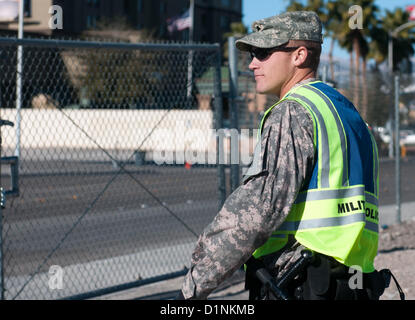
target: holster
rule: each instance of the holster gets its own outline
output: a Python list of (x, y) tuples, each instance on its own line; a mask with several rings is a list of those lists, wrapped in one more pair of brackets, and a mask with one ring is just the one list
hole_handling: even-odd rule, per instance
[(265, 264), (260, 260), (252, 257), (246, 262), (247, 267), (245, 288), (250, 290), (249, 300), (291, 300), (295, 299), (291, 289), (294, 283), (297, 283), (301, 278), (301, 274), (306, 267), (313, 261), (314, 255), (312, 251), (308, 250), (303, 250), (300, 257), (280, 278), (276, 279), (276, 273), (266, 268)]
[(263, 265), (260, 260), (254, 259), (256, 258), (251, 257), (246, 264), (247, 265), (246, 269), (245, 278), (245, 290), (249, 290), (249, 300), (261, 300), (261, 289), (263, 286), (259, 279), (257, 278), (255, 274), (255, 270), (258, 268), (263, 267)]
[[(386, 269), (369, 273), (361, 273), (362, 283), (353, 285), (353, 280), (351, 277), (356, 276), (356, 272), (349, 272), (351, 269), (340, 263), (333, 258), (321, 254), (315, 253), (312, 262), (307, 265), (287, 283), (281, 289), (286, 290), (287, 294), (298, 300), (378, 300), (388, 286), (392, 276), (396, 284), (401, 298), (404, 301), (405, 296), (396, 279), (393, 275), (390, 270)], [(258, 261), (252, 260), (251, 268), (247, 268), (245, 288), (249, 290), (249, 300), (272, 299), (273, 295), (269, 291), (269, 287), (265, 287), (258, 279), (255, 274), (255, 268), (264, 267), (258, 259)], [(276, 278), (276, 283), (281, 283), (281, 277)], [(269, 270), (270, 275), (276, 272)]]
[[(378, 300), (385, 290), (389, 285), (391, 272), (386, 269), (379, 271), (376, 270), (370, 273), (363, 273), (357, 274), (357, 270), (350, 272), (350, 268), (338, 262), (332, 258), (318, 253), (315, 262), (307, 268), (305, 280), (300, 286), (296, 288), (296, 298), (302, 300)], [(361, 283), (354, 283), (354, 277), (361, 277)]]

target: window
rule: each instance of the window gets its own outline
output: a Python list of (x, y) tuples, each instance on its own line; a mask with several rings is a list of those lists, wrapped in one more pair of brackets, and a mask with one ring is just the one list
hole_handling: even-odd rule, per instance
[(202, 13), (201, 18), (201, 23), (203, 27), (206, 27), (208, 24), (208, 17), (206, 13)]
[(87, 28), (94, 28), (96, 27), (97, 17), (95, 16), (88, 15), (87, 18)]
[(181, 32), (181, 37), (183, 41), (188, 41), (189, 39), (189, 29), (186, 29)]
[(137, 12), (139, 13), (143, 12), (143, 1), (141, 0), (137, 0)]
[(229, 17), (225, 16), (220, 16), (220, 26), (221, 28), (225, 28), (225, 29), (229, 27), (230, 22), (229, 21)]
[(100, 0), (88, 0), (87, 2), (88, 6), (93, 7), (97, 7), (97, 9), (100, 5)]
[(209, 43), (209, 36), (205, 33), (204, 33), (201, 38), (201, 42), (207, 43), (208, 41)]
[(230, 5), (230, 1), (232, 0), (221, 0), (222, 5), (226, 7), (229, 7)]
[(24, 5), (24, 17), (31, 17), (31, 0), (25, 0)]
[(162, 14), (166, 12), (166, 4), (164, 2), (160, 2), (160, 13)]

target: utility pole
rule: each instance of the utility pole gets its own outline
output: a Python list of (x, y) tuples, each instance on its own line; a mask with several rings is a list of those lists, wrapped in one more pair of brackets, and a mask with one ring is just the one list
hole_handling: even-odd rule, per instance
[(399, 75), (395, 75), (395, 97), (394, 101), (395, 109), (395, 178), (396, 212), (396, 222), (401, 224), (401, 200), (400, 196), (401, 192), (400, 175), (400, 123), (399, 104), (400, 86), (400, 82)]
[[(390, 75), (390, 79), (392, 79), (393, 71), (394, 73), (393, 66), (393, 40), (398, 37), (398, 34), (405, 29), (408, 28), (415, 26), (415, 21), (410, 21), (398, 27), (392, 31), (388, 33), (388, 68)], [(389, 145), (389, 158), (393, 158), (394, 143), (393, 134), (392, 124), (392, 120), (391, 118), (390, 129), (390, 135), (391, 139)], [(395, 150), (398, 147), (400, 146), (395, 146)]]
[(415, 26), (415, 21), (410, 21), (398, 27), (391, 32), (389, 32), (388, 47), (388, 68), (391, 73), (393, 72), (393, 39), (398, 37), (398, 34), (405, 29), (408, 28)]
[(230, 145), (231, 149), (231, 193), (239, 186), (239, 164), (240, 160), (239, 135), (236, 133), (239, 133), (238, 114), (238, 62), (238, 58), (236, 49), (235, 44), (235, 37), (231, 36), (233, 37), (228, 37), (228, 47), (229, 81), (229, 106), (231, 118), (231, 135), (230, 139), (231, 141)]

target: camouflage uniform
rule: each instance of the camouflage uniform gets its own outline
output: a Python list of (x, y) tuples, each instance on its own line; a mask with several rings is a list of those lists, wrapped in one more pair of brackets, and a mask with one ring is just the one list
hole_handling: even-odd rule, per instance
[(240, 50), (245, 51), (249, 51), (251, 47), (266, 48), (272, 48), (280, 46), (292, 40), (305, 40), (318, 42), (322, 42), (322, 26), (319, 18), (316, 13), (309, 11), (300, 11), (296, 12), (289, 12), (268, 18), (256, 21), (251, 25), (254, 32), (236, 41), (236, 47)]
[[(265, 120), (260, 141), (260, 148), (256, 148), (253, 162), (244, 177), (243, 184), (228, 197), (220, 211), (199, 237), (196, 247), (192, 255), (190, 270), (186, 276), (182, 288), (183, 296), (187, 299), (205, 299), (223, 281), (230, 276), (247, 261), (255, 250), (264, 244), (274, 231), (282, 224), (289, 213), (299, 190), (311, 177), (315, 161), (315, 152), (313, 142), (313, 122), (310, 115), (299, 103), (292, 101), (284, 101), (272, 110)], [(289, 32), (292, 20), (285, 14), (258, 21), (253, 24), (254, 34), (268, 33), (265, 38), (248, 35), (237, 42), (237, 47), (242, 50), (249, 50), (249, 46), (274, 47), (293, 39), (293, 35), (300, 40), (304, 38), (294, 32)], [(292, 239), (283, 250), (262, 258), (269, 267), (276, 267), (278, 271), (283, 271), (298, 258), (303, 247)], [(297, 18), (301, 23), (301, 28), (315, 28), (315, 24), (309, 19), (315, 19), (314, 15), (298, 12)], [(283, 25), (284, 32), (276, 32), (273, 28), (276, 22), (279, 26)], [(308, 79), (297, 84), (299, 85), (316, 79)]]

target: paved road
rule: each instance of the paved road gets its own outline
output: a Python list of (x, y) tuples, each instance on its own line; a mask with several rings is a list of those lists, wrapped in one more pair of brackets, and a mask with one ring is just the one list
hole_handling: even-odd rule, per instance
[[(395, 161), (390, 159), (382, 159), (380, 162), (380, 166), (379, 170), (380, 174), (379, 181), (380, 179), (380, 205), (387, 205), (395, 203)], [(401, 160), (401, 202), (408, 202), (415, 201), (415, 157), (412, 157)]]
[[(97, 288), (149, 277), (178, 270), (186, 264), (197, 236), (213, 217), (217, 210), (217, 185), (216, 170), (212, 168), (192, 168), (188, 170), (182, 167), (161, 168), (154, 166), (146, 166), (139, 168), (132, 166), (126, 167), (130, 174), (122, 173), (115, 177), (117, 170), (110, 164), (69, 164), (43, 163), (39, 162), (37, 166), (38, 172), (34, 172), (34, 163), (25, 164), (32, 169), (20, 176), (20, 197), (7, 201), (7, 209), (3, 210), (4, 258), (4, 271), (6, 286), (10, 288), (21, 287), (30, 274), (37, 272), (42, 279), (52, 265), (59, 265), (66, 268), (75, 265), (81, 265), (88, 268), (96, 261), (101, 261), (101, 265), (95, 267), (92, 275), (86, 275), (82, 280)], [(122, 278), (123, 270), (117, 270), (117, 265), (112, 258), (122, 256), (131, 258), (124, 264), (136, 265), (136, 271), (129, 272), (129, 279)], [(167, 253), (161, 250), (157, 261), (151, 257), (151, 262), (143, 264), (140, 260), (149, 261), (149, 252), (169, 247), (168, 254), (172, 255), (171, 263), (162, 267), (157, 266)], [(22, 296), (31, 297), (27, 290), (37, 291), (28, 285)], [(47, 281), (33, 279), (32, 283), (47, 285)], [(108, 271), (103, 265), (112, 265), (112, 274), (108, 277)], [(77, 269), (78, 278), (82, 278), (85, 271)], [(76, 290), (72, 290), (70, 294), (77, 294)], [(51, 173), (47, 172), (47, 168), (52, 168)], [(67, 274), (74, 272), (66, 270)]]

